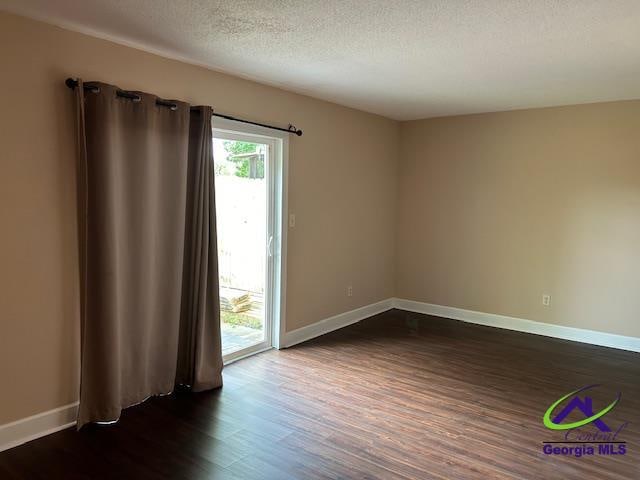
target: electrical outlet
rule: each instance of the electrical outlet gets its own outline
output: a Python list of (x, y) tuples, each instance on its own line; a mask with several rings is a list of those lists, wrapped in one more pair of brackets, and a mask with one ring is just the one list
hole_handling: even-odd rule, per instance
[(290, 228), (294, 228), (296, 223), (296, 219), (295, 214), (290, 214), (289, 217), (289, 226)]
[(551, 298), (551, 296), (547, 294), (543, 294), (542, 297), (542, 304), (545, 306), (550, 306)]
[(347, 295), (348, 297), (352, 297), (353, 295), (353, 289), (352, 285), (349, 285), (347, 288)]

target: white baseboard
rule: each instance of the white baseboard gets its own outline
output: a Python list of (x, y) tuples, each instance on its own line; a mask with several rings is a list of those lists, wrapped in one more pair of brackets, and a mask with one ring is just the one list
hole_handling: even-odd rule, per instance
[(17, 446), (27, 442), (67, 428), (76, 424), (76, 420), (78, 408), (78, 402), (25, 418), (0, 426), (0, 452)]
[[(396, 298), (391, 298), (330, 317), (310, 325), (286, 333), (283, 344), (288, 347), (358, 322), (367, 318), (394, 308), (402, 310), (458, 320), (470, 323), (540, 335), (636, 352), (640, 352), (640, 338), (619, 335), (571, 327), (555, 325), (518, 318)], [(75, 425), (78, 407), (77, 402), (0, 426), (0, 452)]]
[(307, 326), (299, 328), (285, 334), (284, 343), (285, 348), (311, 339), (330, 332), (358, 322), (374, 315), (384, 312), (393, 308), (393, 299), (388, 299), (371, 304), (343, 313), (327, 318)]
[(394, 298), (392, 303), (393, 307), (402, 310), (453, 319), (476, 324), (528, 333), (608, 347), (636, 352), (640, 352), (640, 338), (619, 335), (571, 327), (562, 326), (518, 318), (463, 309), (409, 300)]
[[(78, 408), (77, 402), (0, 426), (0, 452), (33, 440), (75, 425)], [(354, 323), (392, 308), (392, 298), (372, 304), (319, 321), (314, 324), (286, 333), (283, 346), (288, 347)]]

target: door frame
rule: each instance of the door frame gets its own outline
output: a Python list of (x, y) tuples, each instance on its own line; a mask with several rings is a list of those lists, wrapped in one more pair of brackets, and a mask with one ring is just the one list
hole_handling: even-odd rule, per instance
[(286, 309), (287, 234), (288, 192), (289, 133), (215, 117), (212, 120), (213, 137), (233, 140), (250, 141), (269, 145), (268, 161), (265, 165), (265, 177), (267, 177), (267, 188), (271, 189), (267, 197), (268, 218), (267, 233), (272, 235), (272, 261), (267, 263), (267, 270), (265, 288), (265, 341), (257, 346), (246, 348), (225, 356), (224, 360), (226, 364), (271, 348), (283, 349), (286, 327), (285, 319)]

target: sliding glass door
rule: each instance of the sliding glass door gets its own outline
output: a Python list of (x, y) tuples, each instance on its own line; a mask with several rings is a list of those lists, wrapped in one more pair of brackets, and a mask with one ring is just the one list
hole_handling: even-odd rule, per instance
[(214, 151), (216, 208), (217, 222), (222, 342), (223, 356), (226, 362), (270, 348), (273, 344), (273, 316), (275, 302), (273, 285), (274, 259), (274, 178), (272, 165), (275, 143), (267, 138), (240, 132), (218, 131), (214, 129)]

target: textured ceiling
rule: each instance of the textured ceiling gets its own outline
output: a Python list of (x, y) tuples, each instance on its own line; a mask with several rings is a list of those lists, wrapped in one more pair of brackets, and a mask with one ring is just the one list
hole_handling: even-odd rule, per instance
[(0, 8), (38, 19), (247, 78), (401, 120), (457, 114), (624, 99), (640, 98), (640, 0), (327, 0), (307, 1), (285, 0), (262, 1), (254, 0), (211, 1), (201, 0), (0, 0)]

